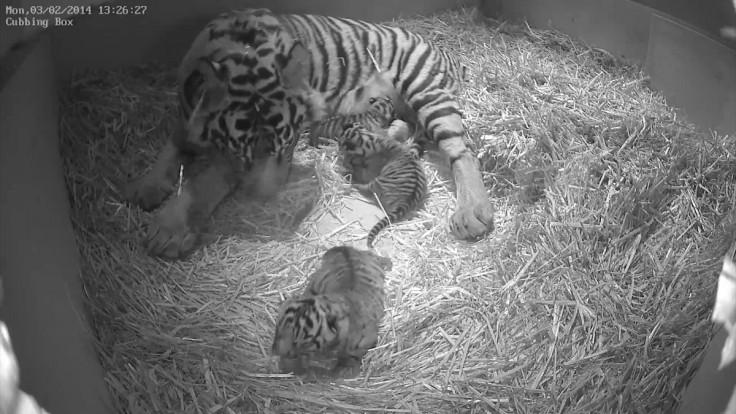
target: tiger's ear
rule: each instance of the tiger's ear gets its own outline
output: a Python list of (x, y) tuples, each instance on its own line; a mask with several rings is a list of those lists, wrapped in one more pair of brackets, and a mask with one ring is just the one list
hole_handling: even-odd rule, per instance
[(310, 58), (309, 53), (305, 47), (300, 42), (296, 42), (289, 53), (289, 55), (282, 70), (282, 82), (284, 87), (289, 88), (295, 88), (302, 89), (308, 87)]

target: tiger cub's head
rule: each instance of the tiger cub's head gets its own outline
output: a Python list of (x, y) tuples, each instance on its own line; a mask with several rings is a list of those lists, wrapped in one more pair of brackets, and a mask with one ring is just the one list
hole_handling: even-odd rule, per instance
[(346, 306), (339, 298), (328, 295), (318, 295), (312, 297), (288, 299), (282, 304), (277, 322), (272, 349), (272, 355), (287, 358), (293, 358), (331, 349), (339, 339), (340, 331), (346, 331), (348, 321), (344, 316)]
[(379, 114), (385, 119), (392, 120), (396, 118), (395, 107), (392, 100), (389, 96), (380, 96), (376, 97), (371, 97), (368, 101), (371, 107), (371, 111)]
[(353, 137), (360, 134), (368, 133), (369, 131), (362, 122), (357, 121), (353, 122), (348, 122), (343, 125), (341, 136), (347, 138)]
[(348, 122), (343, 125), (342, 133), (338, 137), (338, 145), (340, 150), (349, 153), (355, 153), (361, 146), (372, 134), (361, 122)]

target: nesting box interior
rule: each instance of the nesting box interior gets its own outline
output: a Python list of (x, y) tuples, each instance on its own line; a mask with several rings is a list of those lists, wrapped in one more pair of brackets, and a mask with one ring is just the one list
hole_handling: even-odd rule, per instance
[[(8, 325), (21, 370), (21, 387), (52, 413), (120, 413), (522, 412), (674, 412), (683, 402), (718, 412), (733, 390), (734, 366), (719, 372), (707, 364), (713, 330), (709, 317), (722, 257), (736, 250), (736, 58), (734, 43), (697, 19), (686, 21), (656, 2), (597, 1), (375, 1), (177, 2), (158, 0), (144, 6), (127, 1), (91, 5), (90, 14), (31, 16), (31, 2), (19, 1), (5, 12), (11, 23), (2, 27), (0, 83), (0, 273), (5, 291), (0, 316)], [(446, 222), (457, 202), (447, 160), (431, 149), (424, 158), (431, 193), (425, 206), (413, 218), (390, 226), (379, 238), (376, 249), (395, 263), (386, 280), (387, 309), (377, 346), (367, 354), (358, 379), (310, 382), (278, 371), (270, 352), (278, 307), (283, 299), (301, 291), (326, 248), (345, 243), (363, 248), (366, 233), (383, 212), (349, 186), (334, 145), (316, 149), (299, 143), (290, 179), (274, 199), (260, 200), (242, 188), (226, 200), (209, 220), (202, 246), (186, 260), (168, 261), (150, 256), (140, 244), (140, 235), (152, 216), (127, 202), (121, 194), (126, 183), (145, 172), (177, 121), (176, 70), (190, 43), (207, 22), (225, 10), (266, 6), (277, 12), (326, 14), (389, 24), (417, 32), (455, 54), (471, 71), (460, 98), (469, 147), (478, 155), (485, 184), (496, 208), (495, 231), (476, 243), (455, 240)], [(704, 356), (709, 384), (707, 397), (683, 397)], [(21, 19), (50, 19), (48, 29)], [(73, 22), (53, 28), (57, 17)]]

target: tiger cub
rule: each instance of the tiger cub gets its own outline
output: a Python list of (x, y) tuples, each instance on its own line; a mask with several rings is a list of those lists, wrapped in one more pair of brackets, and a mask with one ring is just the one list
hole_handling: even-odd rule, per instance
[(394, 119), (389, 128), (389, 136), (399, 140), (404, 141), (416, 131), (416, 127), (419, 123), (416, 112), (412, 110), (393, 84), (393, 76), (388, 72), (375, 72), (364, 82), (359, 86), (341, 95), (338, 100), (331, 108), (332, 113), (340, 115), (363, 112), (371, 109), (371, 104), (376, 97), (384, 97), (390, 99), (394, 108)]
[(391, 223), (404, 219), (410, 213), (420, 208), (427, 196), (427, 181), (421, 158), (424, 151), (424, 142), (417, 138), (410, 146), (372, 132), (359, 123), (354, 123), (345, 126), (344, 132), (339, 139), (340, 150), (349, 156), (361, 156), (368, 157), (380, 154), (386, 157), (387, 162), (381, 169), (378, 176), (370, 180), (367, 184), (353, 183), (358, 191), (375, 194), (387, 215), (373, 226), (367, 237), (367, 246), (371, 248), (378, 233)]
[(345, 124), (356, 122), (360, 122), (372, 132), (381, 133), (388, 131), (397, 131), (392, 138), (405, 141), (408, 136), (408, 128), (401, 128), (400, 126), (404, 122), (397, 119), (392, 100), (388, 97), (372, 97), (367, 100), (370, 106), (366, 111), (343, 113), (326, 118), (310, 125), (309, 140), (309, 146), (318, 147), (320, 137), (335, 141), (342, 132)]
[(325, 357), (336, 351), (338, 360), (331, 373), (335, 377), (353, 377), (358, 374), (363, 356), (377, 344), (379, 324), (385, 312), (384, 296), (385, 272), (392, 269), (391, 260), (368, 251), (361, 251), (346, 245), (330, 248), (323, 256), (320, 268), (312, 274), (305, 290), (301, 296), (289, 298), (281, 305), (272, 346), (272, 354), (279, 357), (280, 371), (302, 375), (312, 356)]

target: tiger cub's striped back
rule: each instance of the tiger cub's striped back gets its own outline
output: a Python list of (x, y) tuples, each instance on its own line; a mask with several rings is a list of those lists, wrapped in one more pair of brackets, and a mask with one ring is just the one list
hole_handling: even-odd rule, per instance
[(330, 140), (336, 140), (342, 133), (346, 124), (350, 124), (358, 122), (364, 125), (368, 130), (379, 133), (388, 130), (392, 122), (396, 117), (392, 100), (388, 97), (383, 97), (373, 98), (368, 98), (369, 109), (361, 112), (340, 114), (329, 117), (310, 125), (309, 144), (317, 148), (320, 137)]
[(320, 268), (310, 276), (309, 283), (301, 296), (288, 299), (282, 304), (279, 314), (272, 349), (273, 356), (280, 356), (280, 369), (284, 372), (303, 373), (311, 356), (318, 354), (324, 356), (333, 351), (337, 351), (337, 361), (332, 373), (340, 376), (357, 374), (363, 356), (377, 344), (378, 325), (384, 314), (384, 271), (390, 270), (392, 266), (390, 259), (379, 256), (369, 251), (362, 251), (346, 246), (338, 246), (328, 250), (323, 256)]
[(410, 146), (371, 132), (358, 123), (356, 123), (346, 128), (340, 139), (341, 143), (341, 149), (348, 154), (361, 154), (366, 157), (385, 152), (388, 156), (388, 161), (382, 168), (379, 175), (366, 184), (353, 183), (358, 190), (375, 194), (387, 215), (373, 226), (367, 237), (367, 247), (372, 247), (377, 234), (391, 223), (404, 219), (410, 213), (420, 208), (427, 196), (427, 181), (421, 157), (424, 151), (424, 142), (416, 139)]

